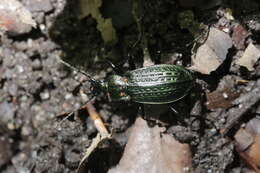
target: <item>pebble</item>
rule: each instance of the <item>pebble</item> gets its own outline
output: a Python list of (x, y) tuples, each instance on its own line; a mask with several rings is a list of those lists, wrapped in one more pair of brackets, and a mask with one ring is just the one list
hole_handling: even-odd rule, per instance
[(40, 92), (40, 96), (42, 100), (48, 100), (50, 97), (50, 93), (47, 91), (45, 91), (41, 93)]
[(0, 162), (0, 167), (1, 167), (9, 162), (12, 156), (11, 144), (3, 137), (1, 137), (0, 140), (0, 159), (1, 157)]
[(10, 121), (13, 120), (15, 112), (15, 108), (13, 104), (11, 103), (9, 103), (5, 101), (1, 103), (0, 104), (0, 121), (5, 124), (6, 124)]

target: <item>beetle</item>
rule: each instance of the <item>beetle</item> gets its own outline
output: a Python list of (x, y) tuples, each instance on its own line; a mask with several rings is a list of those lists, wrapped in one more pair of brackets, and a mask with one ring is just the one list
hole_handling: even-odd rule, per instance
[(176, 65), (162, 64), (139, 68), (135, 70), (129, 71), (121, 75), (117, 74), (110, 75), (106, 80), (96, 80), (92, 78), (89, 74), (76, 68), (61, 60), (62, 63), (78, 72), (82, 73), (88, 77), (91, 84), (92, 91), (94, 96), (99, 94), (101, 92), (105, 92), (108, 96), (111, 101), (131, 101), (144, 104), (165, 104), (174, 102), (181, 99), (187, 95), (189, 91), (192, 87), (194, 83), (194, 78), (192, 73), (188, 70), (181, 66)]

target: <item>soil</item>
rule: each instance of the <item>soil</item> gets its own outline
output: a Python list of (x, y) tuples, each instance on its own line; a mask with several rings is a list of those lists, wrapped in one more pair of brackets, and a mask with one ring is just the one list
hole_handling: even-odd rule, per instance
[[(97, 79), (103, 79), (111, 74), (112, 69), (101, 61), (110, 60), (116, 64), (121, 64), (123, 70), (130, 70), (131, 64), (126, 61), (129, 53), (136, 68), (141, 67), (143, 60), (142, 45), (132, 46), (137, 41), (140, 34), (133, 19), (117, 26), (118, 42), (114, 45), (106, 45), (103, 41), (100, 33), (96, 28), (97, 22), (90, 15), (79, 20), (79, 2), (67, 0), (45, 0), (38, 4), (33, 0), (20, 0), (30, 11), (38, 26), (27, 33), (14, 35), (7, 32), (1, 36), (0, 77), (0, 172), (6, 173), (23, 172), (75, 172), (86, 148), (90, 145), (92, 139), (96, 136), (97, 132), (93, 122), (85, 111), (78, 111), (66, 120), (61, 122), (64, 117), (64, 113), (78, 110), (86, 101), (80, 91), (89, 92), (89, 85), (88, 78), (67, 68), (60, 62), (59, 58), (91, 74)], [(239, 172), (245, 164), (235, 151), (232, 137), (237, 129), (259, 113), (259, 94), (249, 93), (256, 88), (260, 88), (260, 65), (259, 61), (254, 65), (255, 70), (251, 72), (232, 63), (237, 58), (239, 50), (234, 46), (229, 52), (228, 57), (218, 69), (209, 75), (204, 75), (197, 73), (196, 85), (187, 97), (173, 104), (178, 116), (166, 106), (160, 108), (151, 106), (145, 112), (145, 116), (152, 126), (157, 123), (167, 128), (166, 132), (182, 142), (189, 143), (192, 149), (194, 168), (199, 172)], [(177, 21), (178, 13), (188, 9), (193, 9), (196, 20), (209, 26), (233, 28), (234, 23), (244, 25), (251, 37), (245, 43), (250, 39), (259, 46), (260, 19), (258, 20), (260, 4), (253, 0), (248, 2), (244, 6), (233, 1), (219, 5), (219, 1), (214, 1), (210, 4), (186, 2), (179, 3), (171, 0), (151, 0), (143, 2), (142, 20), (143, 32), (142, 36), (147, 38), (149, 51), (154, 62), (159, 63), (170, 63), (182, 65), (186, 67), (191, 65), (191, 51), (194, 38), (187, 29), (181, 29)], [(110, 168), (118, 163), (122, 155), (129, 131), (138, 113), (140, 105), (130, 102), (109, 102), (106, 93), (100, 93), (95, 99), (94, 104), (110, 131), (114, 132), (113, 140), (105, 142), (101, 148), (94, 152), (89, 159), (87, 172), (107, 172)], [(206, 94), (216, 90), (221, 93), (225, 87), (239, 92), (238, 97), (246, 96), (252, 98), (251, 103), (246, 99), (239, 101), (246, 106), (242, 108), (229, 103), (227, 107), (208, 108), (206, 104)], [(225, 18), (223, 14), (224, 8), (231, 8), (235, 17), (238, 21), (231, 21)], [(240, 116), (230, 125), (234, 112)], [(152, 118), (154, 111), (159, 109), (163, 110)], [(221, 129), (228, 129), (224, 136)], [(248, 81), (241, 84), (237, 82), (243, 80)]]

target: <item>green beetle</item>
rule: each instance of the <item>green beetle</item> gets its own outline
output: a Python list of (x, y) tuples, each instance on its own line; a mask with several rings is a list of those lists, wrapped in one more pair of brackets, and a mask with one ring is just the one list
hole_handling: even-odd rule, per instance
[(106, 93), (111, 101), (131, 101), (139, 103), (148, 104), (165, 104), (174, 102), (186, 96), (192, 87), (194, 83), (194, 78), (192, 73), (186, 69), (181, 66), (176, 65), (162, 64), (145, 67), (130, 71), (126, 72), (125, 74), (121, 75), (114, 74), (110, 76), (105, 80), (96, 80), (92, 78), (89, 74), (76, 68), (65, 62), (61, 60), (62, 63), (76, 71), (81, 73), (85, 75), (89, 78), (91, 85), (93, 96), (97, 95), (102, 91)]
[(192, 73), (181, 66), (164, 64), (157, 65), (141, 68), (131, 71), (129, 71), (122, 75), (113, 75), (109, 76), (107, 80), (102, 81), (98, 81), (92, 82), (94, 90), (101, 90), (107, 93), (111, 101), (131, 101), (146, 104), (165, 104), (177, 101), (187, 95), (189, 90), (193, 87), (194, 79)]
[(92, 91), (93, 97), (97, 95), (102, 91), (106, 93), (111, 101), (131, 101), (139, 103), (148, 104), (165, 104), (169, 103), (174, 102), (186, 96), (193, 85), (194, 79), (192, 73), (186, 69), (180, 66), (176, 65), (160, 64), (137, 69), (132, 71), (129, 71), (122, 75), (115, 74), (110, 76), (105, 80), (95, 80), (87, 73), (78, 69), (63, 61), (61, 61), (62, 63), (78, 72), (82, 73), (88, 77), (91, 84)]

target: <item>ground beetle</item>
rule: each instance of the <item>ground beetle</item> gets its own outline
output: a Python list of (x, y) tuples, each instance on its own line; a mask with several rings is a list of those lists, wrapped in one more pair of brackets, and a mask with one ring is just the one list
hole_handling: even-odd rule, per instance
[(108, 77), (108, 79), (102, 81), (93, 79), (90, 75), (72, 66), (67, 63), (62, 61), (62, 63), (79, 72), (89, 77), (94, 95), (98, 95), (100, 91), (107, 93), (110, 100), (113, 101), (131, 101), (139, 103), (148, 104), (165, 104), (177, 101), (187, 95), (188, 91), (190, 90), (193, 85), (194, 81), (193, 74), (189, 71), (182, 67), (177, 65), (162, 64), (145, 67), (130, 71), (129, 71), (122, 75), (114, 74)]

